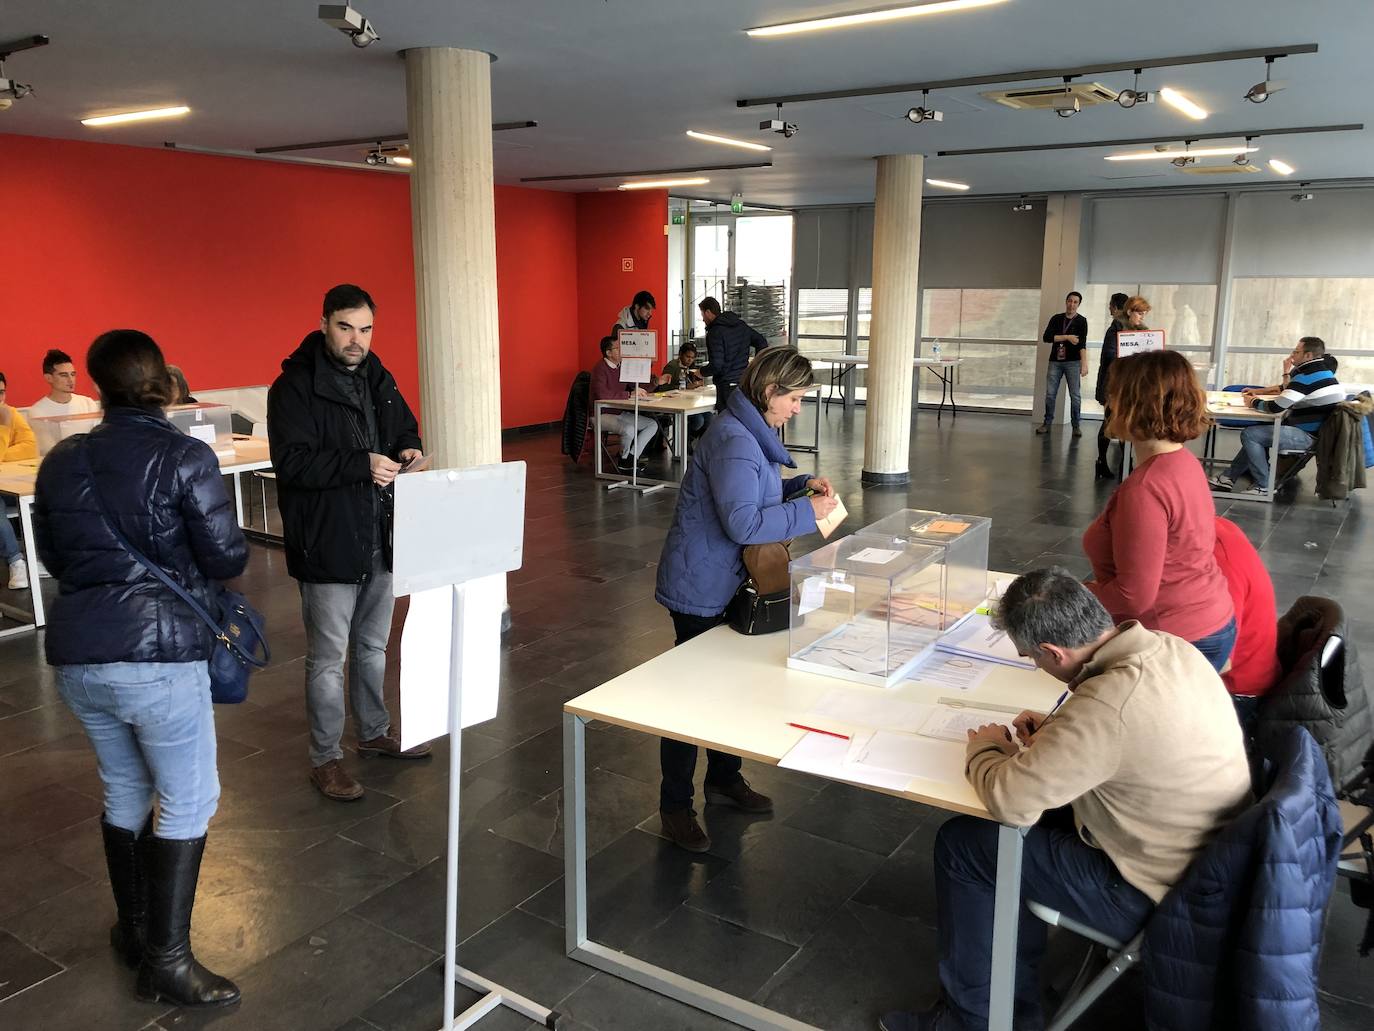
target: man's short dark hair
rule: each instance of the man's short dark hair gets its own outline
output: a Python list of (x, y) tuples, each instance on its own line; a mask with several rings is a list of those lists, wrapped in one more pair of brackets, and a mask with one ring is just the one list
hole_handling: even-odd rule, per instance
[(1079, 301), (1081, 303), (1083, 299), (1083, 295), (1079, 291), (1074, 290), (1069, 292), (1066, 296), (1066, 302), (1068, 298), (1076, 297)]
[(0, 386), (6, 386), (7, 382), (6, 378), (3, 372), (0, 372)]
[(994, 610), (991, 625), (1007, 634), (1022, 654), (1036, 655), (1040, 644), (1046, 643), (1065, 648), (1079, 648), (1091, 643), (1113, 628), (1112, 618), (1101, 603), (1074, 577), (1058, 566), (1032, 570), (1013, 581)]
[(353, 284), (341, 284), (332, 288), (325, 294), (323, 302), (323, 317), (327, 320), (336, 311), (352, 310), (366, 306), (375, 314), (376, 306), (368, 292)]
[(1319, 358), (1325, 356), (1326, 352), (1326, 346), (1324, 342), (1321, 338), (1313, 336), (1305, 336), (1300, 338), (1300, 342), (1305, 352), (1315, 358)]
[(618, 323), (616, 323), (611, 328), (609, 336), (613, 340), (618, 340), (623, 327)]
[(70, 355), (63, 351), (58, 349), (50, 349), (45, 355), (42, 362), (42, 370), (45, 375), (53, 373), (56, 366), (62, 364), (74, 364), (73, 360)]
[(600, 344), (600, 349), (602, 356), (606, 356), (615, 345), (618, 339), (614, 336), (606, 336), (601, 339)]
[(1123, 310), (1130, 297), (1126, 293), (1120, 292), (1112, 293), (1109, 303), (1110, 307), (1119, 310)]
[(639, 291), (634, 296), (632, 303), (632, 307), (637, 307), (646, 306), (656, 309), (656, 302), (654, 296), (649, 291)]
[(698, 308), (703, 312), (709, 311), (714, 315), (720, 315), (722, 311), (719, 301), (713, 297), (708, 296), (699, 302)]
[(694, 355), (698, 354), (696, 346), (692, 343), (685, 343), (680, 346), (678, 354), (680, 361), (686, 354), (690, 353)]

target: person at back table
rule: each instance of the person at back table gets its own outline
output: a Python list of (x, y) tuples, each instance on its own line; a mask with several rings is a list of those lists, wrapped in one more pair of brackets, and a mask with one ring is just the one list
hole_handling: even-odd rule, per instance
[[(654, 598), (669, 611), (675, 631), (677, 647), (723, 623), (727, 607), (746, 577), (742, 554), (746, 545), (780, 542), (815, 531), (817, 521), (833, 512), (838, 502), (829, 480), (804, 474), (782, 480), (778, 466), (795, 467), (795, 461), (778, 439), (777, 430), (800, 411), (801, 399), (814, 380), (811, 363), (792, 348), (769, 348), (747, 368), (724, 413), (715, 417), (687, 467), (658, 567)], [(690, 852), (707, 852), (711, 843), (692, 806), (697, 746), (665, 738), (661, 740), (660, 820), (666, 837)], [(707, 803), (728, 805), (750, 813), (771, 812), (772, 800), (752, 789), (741, 774), (741, 757), (709, 749), (704, 791)], [(728, 710), (719, 718), (729, 721)]]
[(70, 355), (58, 349), (51, 349), (45, 355), (42, 364), (43, 377), (49, 386), (49, 393), (31, 405), (28, 412), (29, 418), (78, 415), (100, 412), (100, 404), (93, 398), (75, 393), (77, 373)]
[(1044, 418), (1042, 425), (1036, 428), (1036, 434), (1048, 433), (1054, 420), (1058, 393), (1061, 381), (1067, 381), (1070, 396), (1072, 435), (1080, 438), (1081, 395), (1080, 390), (1081, 379), (1088, 374), (1087, 342), (1088, 326), (1086, 318), (1077, 312), (1083, 296), (1076, 290), (1066, 295), (1064, 312), (1051, 317), (1043, 334), (1043, 341), (1051, 346), (1049, 363), (1047, 367)]
[(632, 302), (619, 312), (613, 328), (612, 336), (619, 336), (614, 331), (615, 326), (621, 329), (649, 329), (651, 320), (656, 310), (656, 302), (653, 294), (648, 291), (641, 290), (634, 295)]
[(1237, 635), (1229, 667), (1220, 674), (1234, 703), (1242, 727), (1248, 732), (1257, 710), (1260, 698), (1278, 682), (1282, 672), (1277, 652), (1277, 618), (1275, 591), (1269, 574), (1259, 554), (1240, 528), (1225, 518), (1217, 517), (1215, 521), (1216, 537), (1214, 556), (1226, 580), (1235, 612)]
[[(600, 342), (601, 358), (592, 369), (589, 392), (590, 403), (594, 412), (596, 402), (606, 400), (623, 400), (637, 396), (647, 398), (651, 395), (641, 387), (620, 382), (621, 346), (616, 337), (606, 336)], [(621, 447), (616, 470), (625, 475), (631, 475), (645, 448), (658, 431), (658, 424), (647, 415), (637, 415), (632, 411), (606, 412), (614, 420), (613, 429), (620, 435)]]
[(1219, 671), (1223, 668), (1235, 642), (1236, 622), (1226, 582), (1215, 560), (1215, 511), (1200, 462), (1183, 444), (1200, 436), (1209, 423), (1205, 397), (1192, 366), (1179, 351), (1157, 351), (1119, 359), (1113, 366), (1108, 387), (1111, 436), (1133, 444), (1139, 464), (1109, 499), (1102, 512), (1083, 534), (1082, 547), (1092, 566), (1094, 581), (1087, 586), (1118, 622), (1134, 618), (1150, 629), (1166, 631), (1193, 643)]
[[(7, 383), (4, 374), (0, 372), (0, 462), (13, 462), (36, 458), (38, 454), (35, 437), (23, 414), (7, 403)], [(8, 568), (7, 586), (11, 590), (23, 590), (29, 587), (28, 569), (10, 519), (7, 514), (5, 502), (0, 499), (0, 557)]]
[[(1015, 736), (999, 723), (968, 732), (965, 775), (993, 819), (960, 815), (941, 825), (934, 847), (941, 999), (925, 1013), (891, 1013), (880, 1020), (882, 1031), (976, 1031), (987, 1026), (1000, 823), (1025, 829), (1020, 895), (1124, 942), (1132, 938), (1206, 845), (1250, 801), (1250, 773), (1239, 725), (1220, 679), (1194, 647), (1167, 633), (1148, 630), (1135, 620), (1114, 625), (1110, 613), (1064, 570), (1039, 569), (1016, 578), (1004, 594), (992, 619), (1022, 654), (1069, 688), (1051, 713), (1023, 712), (1014, 718)], [(1016, 961), (1014, 1027), (1043, 1028), (1038, 972), (1048, 925), (1022, 909)]]
[[(683, 389), (699, 389), (704, 383), (704, 377), (696, 370), (697, 352), (695, 346), (689, 342), (680, 347), (677, 358), (667, 363), (657, 381), (654, 392), (665, 392)], [(687, 416), (689, 452), (707, 428), (711, 419), (711, 414), (707, 412), (698, 412)]]
[(753, 353), (761, 352), (769, 346), (767, 339), (742, 320), (737, 313), (722, 310), (719, 301), (713, 297), (706, 297), (698, 304), (706, 328), (706, 345), (708, 360), (708, 373), (712, 375), (717, 394), (715, 408), (718, 413), (725, 410), (730, 395), (740, 381)]
[[(1327, 354), (1324, 342), (1319, 337), (1302, 337), (1285, 363), (1286, 381), (1276, 393), (1270, 394), (1270, 388), (1241, 393), (1248, 407), (1265, 414), (1286, 414), (1279, 428), (1279, 446), (1282, 451), (1306, 451), (1312, 446), (1323, 422), (1345, 399), (1345, 391), (1335, 376), (1335, 359)], [(1275, 424), (1266, 421), (1241, 430), (1241, 447), (1225, 473), (1210, 480), (1213, 489), (1232, 492), (1242, 477), (1249, 477), (1254, 493), (1266, 492), (1270, 477), (1269, 452), (1274, 438)]]

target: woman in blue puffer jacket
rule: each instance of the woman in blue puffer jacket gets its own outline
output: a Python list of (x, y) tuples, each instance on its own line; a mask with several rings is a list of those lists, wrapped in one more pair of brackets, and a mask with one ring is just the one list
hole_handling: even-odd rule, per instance
[[(796, 467), (776, 431), (800, 411), (801, 398), (814, 381), (810, 361), (791, 348), (775, 347), (762, 351), (745, 372), (722, 413), (713, 419), (688, 467), (659, 564), (655, 598), (671, 612), (678, 646), (722, 623), (726, 607), (746, 577), (742, 557), (744, 546), (784, 541), (815, 530), (817, 519), (828, 515), (837, 503), (829, 480), (801, 475), (782, 480), (777, 465)], [(697, 746), (664, 738), (661, 742), (661, 786), (660, 813), (666, 835), (682, 848), (704, 853), (711, 845), (692, 808)], [(706, 800), (758, 813), (771, 811), (771, 800), (752, 790), (741, 775), (741, 758), (709, 749), (704, 789)]]
[[(59, 442), (39, 467), (35, 500), (35, 540), (41, 559), (61, 587), (46, 630), (45, 647), (61, 696), (83, 725), (96, 753), (105, 794), (102, 836), (118, 917), (110, 939), (127, 964), (138, 967), (138, 996), (185, 1006), (222, 1006), (238, 1002), (239, 988), (199, 964), (190, 950), (190, 921), (208, 822), (220, 796), (207, 660), (215, 643), (205, 623), (126, 550), (110, 524), (135, 548), (202, 600), (208, 596), (211, 581), (237, 577), (245, 567), (248, 549), (225, 489), (216, 456), (206, 443), (178, 431), (163, 413), (174, 390), (161, 351), (151, 337), (134, 330), (113, 330), (96, 339), (87, 355), (87, 369), (100, 390), (104, 417), (90, 432)], [(159, 802), (155, 829), (151, 809)]]

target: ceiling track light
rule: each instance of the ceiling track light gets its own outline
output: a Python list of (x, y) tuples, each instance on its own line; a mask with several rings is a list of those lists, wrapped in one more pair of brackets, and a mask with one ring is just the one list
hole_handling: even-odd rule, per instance
[(317, 13), (318, 19), (335, 28), (349, 37), (353, 45), (358, 48), (364, 48), (381, 38), (368, 19), (348, 4), (320, 4)]
[(1021, 195), (1018, 203), (1012, 206), (1011, 210), (1014, 212), (1029, 212), (1033, 210), (1033, 206), (1026, 195)]
[(796, 123), (786, 122), (782, 115), (782, 104), (778, 102), (776, 118), (769, 120), (764, 120), (759, 123), (759, 131), (769, 131), (780, 134), (785, 138), (789, 139), (797, 133), (798, 127)]
[(1309, 184), (1304, 182), (1299, 184), (1302, 192), (1296, 193), (1290, 196), (1290, 199), (1295, 202), (1302, 202), (1314, 200), (1314, 194), (1306, 190)]
[(907, 119), (913, 123), (918, 124), (928, 121), (944, 121), (944, 112), (928, 107), (928, 90), (922, 90), (922, 105), (909, 109), (906, 115)]
[(364, 163), (370, 166), (377, 167), (389, 166), (407, 168), (412, 167), (414, 162), (410, 156), (408, 147), (386, 147), (379, 142), (376, 147), (366, 153)]
[(1150, 104), (1155, 102), (1157, 94), (1153, 92), (1139, 90), (1139, 79), (1143, 69), (1137, 67), (1134, 71), (1133, 87), (1121, 90), (1117, 95), (1116, 103), (1124, 109), (1130, 109), (1140, 104)]
[(1287, 87), (1287, 82), (1282, 80), (1275, 80), (1271, 79), (1273, 64), (1279, 55), (1267, 55), (1265, 59), (1265, 77), (1263, 81), (1255, 84), (1245, 93), (1243, 99), (1256, 104), (1263, 103), (1273, 94)]
[(1055, 114), (1062, 118), (1069, 118), (1081, 111), (1081, 104), (1079, 98), (1070, 91), (1069, 87), (1075, 75), (1065, 75), (1063, 79), (1065, 86), (1063, 96), (1056, 98), (1053, 103)]
[(1254, 137), (1246, 136), (1246, 151), (1235, 156), (1233, 160), (1234, 165), (1244, 168), (1250, 166), (1249, 153), (1256, 148), (1249, 147)]

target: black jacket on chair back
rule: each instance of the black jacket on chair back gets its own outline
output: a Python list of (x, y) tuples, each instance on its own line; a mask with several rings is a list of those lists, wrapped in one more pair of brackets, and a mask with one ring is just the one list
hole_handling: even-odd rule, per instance
[(106, 525), (94, 492), (97, 486), (105, 507), (126, 539), (197, 597), (206, 598), (207, 581), (236, 578), (247, 564), (247, 546), (225, 489), (217, 458), (208, 445), (177, 430), (160, 411), (112, 407), (90, 433), (61, 441), (40, 464), (34, 506), (35, 542), (45, 567), (59, 582), (60, 592), (49, 614), (45, 639), (46, 660), (53, 665), (123, 662), (186, 662), (207, 659), (212, 639), (204, 622), (128, 553)]
[(380, 547), (390, 567), (391, 490), (380, 491), (371, 480), (370, 451), (396, 460), (403, 449), (421, 449), (417, 420), (379, 359), (371, 352), (354, 374), (341, 371), (325, 354), (323, 333), (315, 330), (282, 362), (282, 371), (268, 394), (268, 433), (282, 519), (288, 572), (299, 581), (315, 583), (361, 583), (369, 578), (373, 551)]

